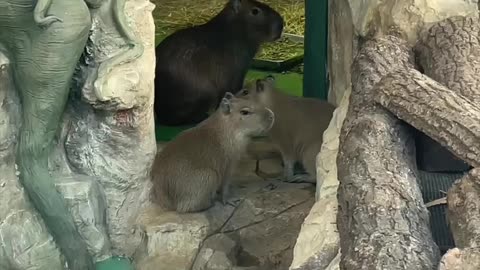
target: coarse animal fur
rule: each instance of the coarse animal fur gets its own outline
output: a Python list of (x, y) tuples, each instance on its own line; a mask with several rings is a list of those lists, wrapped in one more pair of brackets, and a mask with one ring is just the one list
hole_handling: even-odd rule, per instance
[[(284, 168), (284, 180), (290, 182), (316, 182), (316, 157), (320, 150), (323, 139), (323, 133), (327, 128), (333, 115), (335, 107), (326, 101), (312, 98), (297, 97), (285, 94), (277, 90), (275, 86), (275, 80), (273, 76), (269, 75), (262, 79), (257, 80), (249, 86), (237, 93), (237, 97), (252, 101), (258, 102), (272, 109), (275, 114), (275, 122), (269, 133), (269, 137), (278, 148), (282, 156)], [(294, 163), (300, 162), (308, 174), (298, 175), (294, 175)]]
[(158, 153), (152, 169), (153, 194), (153, 200), (165, 208), (179, 212), (196, 212), (205, 210), (211, 207), (215, 200), (217, 191), (221, 193), (221, 201), (225, 204), (227, 198), (229, 179), (236, 163), (242, 155), (251, 137), (266, 134), (274, 122), (274, 115), (271, 110), (260, 104), (236, 98), (228, 91), (216, 112), (196, 126), (181, 133)]
[(262, 43), (276, 40), (282, 35), (284, 20), (275, 10), (264, 4), (254, 0), (229, 0), (221, 12), (204, 24), (180, 30), (165, 38), (156, 48), (155, 106), (156, 121), (163, 125), (173, 126), (197, 124), (208, 117), (208, 112), (215, 110), (224, 94), (228, 91), (235, 93), (243, 87), (243, 82), (247, 71), (254, 57)]

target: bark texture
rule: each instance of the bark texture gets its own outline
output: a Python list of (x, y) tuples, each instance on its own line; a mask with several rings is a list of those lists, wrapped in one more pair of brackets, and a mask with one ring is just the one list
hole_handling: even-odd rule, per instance
[[(462, 95), (474, 102), (480, 103), (480, 96), (479, 92), (480, 82), (480, 76), (476, 75), (480, 72), (480, 62), (476, 59), (480, 59), (479, 26), (478, 19), (473, 17), (454, 16), (441, 21), (433, 25), (429, 30), (424, 32), (417, 43), (416, 49), (419, 65), (423, 68), (426, 75), (457, 93)], [(465, 171), (469, 169), (469, 166), (439, 144), (421, 132), (418, 137), (418, 163), (421, 168), (428, 171)]]
[(460, 94), (477, 103), (480, 103), (480, 75), (480, 60), (480, 30), (478, 18), (459, 16), (455, 16), (436, 23), (420, 37), (415, 49), (418, 59), (419, 64), (423, 67), (425, 75), (442, 84), (459, 94)]
[(434, 139), (457, 156), (474, 167), (480, 167), (480, 104), (473, 102), (468, 98), (453, 91), (413, 69), (402, 69), (388, 75), (376, 86), (375, 100), (397, 116)]
[(423, 203), (421, 192), (417, 183), (414, 142), (411, 130), (407, 125), (373, 101), (373, 87), (382, 77), (395, 70), (413, 68), (412, 53), (406, 42), (393, 36), (387, 36), (383, 38), (375, 38), (364, 43), (352, 67), (352, 92), (349, 109), (340, 135), (340, 149), (337, 161), (340, 185), (338, 193), (339, 209), (337, 220), (341, 242), (341, 269), (347, 270), (376, 269), (435, 269), (439, 260), (438, 249), (431, 236), (428, 213)]
[(448, 208), (447, 212), (449, 224), (452, 232), (456, 247), (461, 248), (480, 248), (480, 167), (472, 170), (465, 176), (455, 182), (453, 186), (449, 189), (447, 197)]

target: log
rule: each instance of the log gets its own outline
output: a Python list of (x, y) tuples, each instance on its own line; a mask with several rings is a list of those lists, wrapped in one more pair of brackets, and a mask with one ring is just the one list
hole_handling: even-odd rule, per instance
[(480, 248), (480, 168), (475, 168), (462, 178), (457, 180), (449, 190), (447, 196), (447, 205), (448, 203), (447, 215), (450, 227), (452, 232), (456, 247), (461, 248)]
[(480, 70), (480, 30), (478, 18), (472, 17), (456, 16), (445, 19), (431, 26), (428, 31), (421, 34), (415, 48), (419, 65), (424, 69), (424, 74), (459, 94), (477, 103), (480, 103), (480, 77), (477, 72)]
[[(423, 68), (425, 74), (434, 80), (444, 85), (448, 88), (468, 98), (474, 102), (480, 103), (480, 76), (478, 76), (478, 70), (480, 70), (480, 56), (479, 27), (478, 18), (471, 17), (455, 16), (436, 23), (421, 35), (415, 47), (419, 65)], [(438, 143), (422, 133), (418, 135), (418, 160), (419, 166), (428, 171), (467, 171), (469, 166), (457, 158)]]
[(449, 89), (437, 82), (415, 70), (410, 68), (398, 70), (386, 76), (376, 85), (374, 97), (376, 101), (400, 118), (437, 141), (458, 157), (474, 167), (480, 167), (480, 104), (473, 102), (469, 99)]
[(341, 270), (379, 269), (436, 269), (440, 258), (438, 248), (432, 238), (429, 223), (429, 213), (424, 205), (417, 179), (414, 142), (410, 127), (373, 101), (373, 87), (382, 77), (396, 69), (413, 68), (412, 54), (405, 41), (393, 36), (387, 36), (383, 38), (375, 38), (364, 43), (352, 67), (352, 93), (348, 112), (341, 132), (339, 154), (337, 159), (339, 184), (338, 194), (339, 206), (337, 221), (340, 236), (341, 254)]

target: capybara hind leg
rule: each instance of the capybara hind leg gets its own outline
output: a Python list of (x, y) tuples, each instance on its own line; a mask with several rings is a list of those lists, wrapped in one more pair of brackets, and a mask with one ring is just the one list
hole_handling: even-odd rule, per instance
[(313, 176), (309, 174), (298, 174), (291, 177), (291, 178), (286, 180), (286, 182), (293, 183), (316, 183), (316, 178)]
[(309, 148), (304, 154), (302, 160), (302, 165), (307, 173), (315, 177), (316, 175), (316, 160), (321, 148), (321, 142), (310, 147)]
[(201, 198), (201, 200), (196, 200), (193, 198), (186, 199), (178, 202), (177, 203), (176, 211), (180, 213), (187, 213), (200, 212), (208, 209), (213, 206), (214, 202), (214, 200), (210, 197), (204, 197), (206, 198)]
[(176, 181), (175, 180), (176, 189), (175, 191), (171, 190), (170, 192), (175, 192), (176, 206), (177, 212), (198, 212), (203, 211), (213, 206), (216, 196), (216, 195), (221, 183), (216, 172), (211, 169), (191, 169), (190, 171), (184, 170), (184, 176)]
[(281, 180), (283, 181), (290, 182), (292, 178), (294, 175), (294, 170), (295, 160), (288, 155), (287, 155), (282, 152), (283, 168), (283, 177)]
[(318, 154), (320, 147), (314, 146), (309, 148), (304, 154), (302, 160), (302, 165), (307, 173), (305, 174), (298, 174), (289, 179), (290, 181), (288, 182), (293, 182), (298, 183), (303, 182), (312, 183), (316, 183), (316, 157)]

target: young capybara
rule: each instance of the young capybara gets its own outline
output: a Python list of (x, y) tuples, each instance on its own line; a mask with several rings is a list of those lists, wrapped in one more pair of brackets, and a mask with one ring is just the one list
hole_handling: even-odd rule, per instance
[[(268, 135), (272, 141), (278, 148), (282, 156), (284, 167), (284, 180), (290, 182), (316, 182), (316, 157), (320, 150), (323, 139), (323, 133), (327, 128), (333, 115), (335, 107), (326, 101), (313, 98), (309, 98), (297, 97), (285, 94), (277, 90), (275, 86), (275, 80), (273, 76), (269, 75), (262, 79), (257, 80), (249, 86), (237, 93), (237, 97), (259, 103), (272, 109), (275, 115), (275, 122)], [(300, 162), (308, 174), (294, 175), (294, 166), (295, 162)]]
[(284, 21), (280, 14), (268, 6), (255, 0), (229, 0), (221, 12), (204, 24), (180, 30), (165, 38), (156, 48), (155, 99), (154, 105), (157, 123), (164, 125), (173, 126), (197, 124), (208, 117), (208, 112), (215, 110), (224, 94), (228, 91), (235, 93), (243, 87), (243, 82), (247, 71), (254, 57), (262, 43), (275, 41), (282, 35)]
[(274, 123), (274, 115), (272, 111), (261, 104), (235, 98), (232, 93), (227, 92), (221, 102), (217, 111), (208, 118), (196, 126), (181, 133), (158, 153), (152, 168), (153, 200), (165, 209), (183, 213), (188, 212), (197, 212), (205, 210), (212, 206), (216, 198), (216, 193), (220, 191), (222, 204), (226, 203), (229, 179), (234, 168), (246, 149), (251, 137), (262, 135), (267, 133)]

